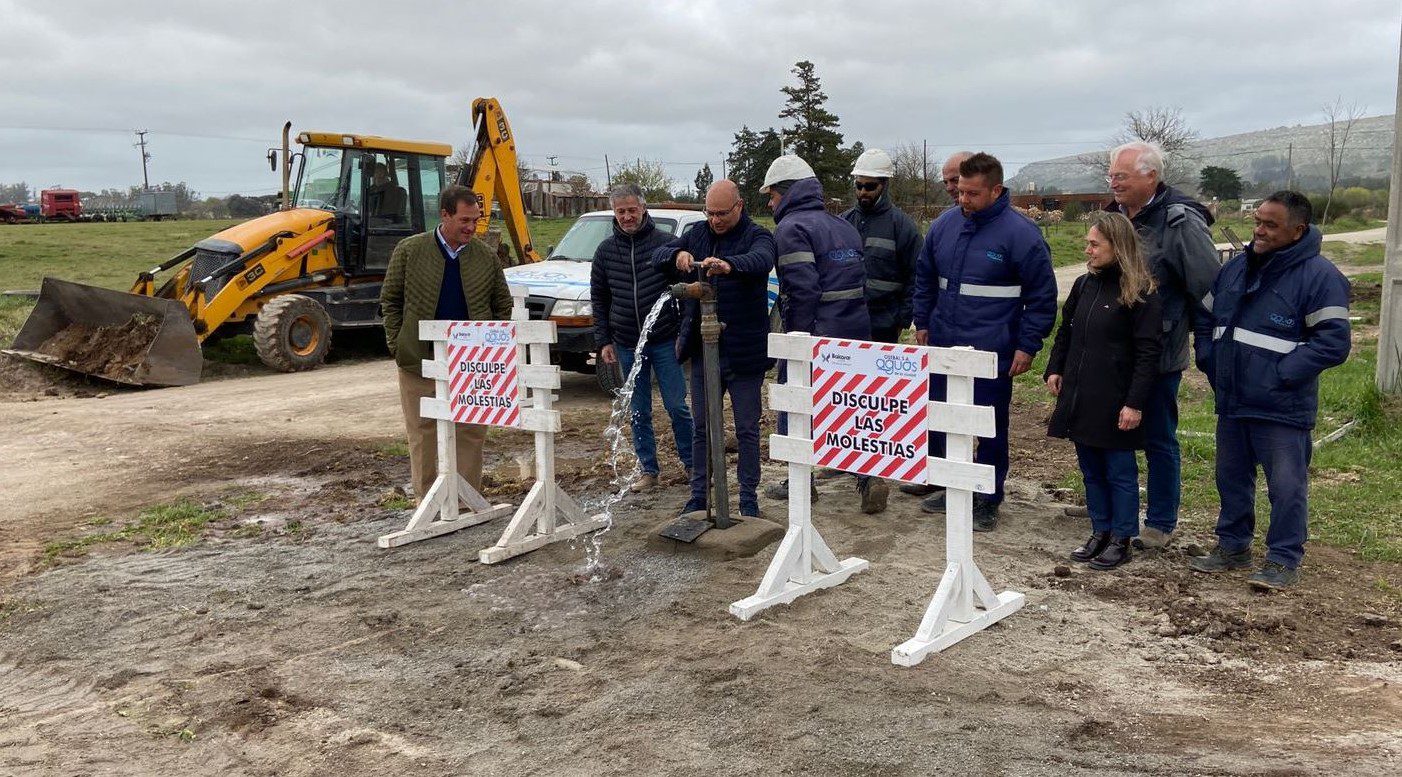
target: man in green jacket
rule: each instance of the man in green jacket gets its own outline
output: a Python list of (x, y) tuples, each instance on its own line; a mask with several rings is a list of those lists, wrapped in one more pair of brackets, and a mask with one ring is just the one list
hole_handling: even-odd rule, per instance
[[(398, 383), (408, 439), (415, 498), (422, 500), (436, 477), (436, 421), (419, 416), (420, 398), (434, 396), (434, 381), (421, 376), (421, 360), (433, 358), (432, 345), (417, 338), (420, 320), (509, 320), (513, 303), (503, 272), (492, 251), (473, 235), (483, 210), (473, 189), (456, 185), (445, 188), (440, 196), (440, 223), (435, 229), (402, 240), (393, 251), (382, 290), (381, 306), (388, 347), (398, 366)], [(481, 489), (482, 450), (488, 428), (478, 425), (456, 424), (456, 461), (460, 473), (474, 489)]]

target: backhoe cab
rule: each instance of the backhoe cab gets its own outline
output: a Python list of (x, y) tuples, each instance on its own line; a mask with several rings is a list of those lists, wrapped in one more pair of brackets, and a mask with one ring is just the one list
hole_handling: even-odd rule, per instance
[[(280, 371), (308, 370), (324, 362), (334, 330), (380, 327), (379, 294), (393, 248), (403, 238), (435, 227), (439, 221), (438, 197), (446, 182), (445, 160), (452, 152), (448, 144), (329, 132), (303, 132), (296, 138), (302, 150), (292, 153), (289, 123), (284, 126), (282, 148), (269, 151), (269, 162), (282, 168), (281, 210), (223, 230), (143, 273), (128, 294), (45, 277), (38, 303), (8, 352), (112, 380), (137, 385), (183, 385), (199, 381), (202, 362), (200, 344), (229, 335), (251, 333), (261, 361)], [(480, 98), (472, 103), (477, 145), (457, 180), (478, 192), (485, 218), (478, 225), (479, 235), (488, 231), (493, 201), (500, 201), (502, 216), (522, 261), (538, 261), (525, 219), (510, 128), (496, 99)], [(120, 338), (121, 349), (103, 339)], [(120, 349), (122, 359), (103, 357)]]

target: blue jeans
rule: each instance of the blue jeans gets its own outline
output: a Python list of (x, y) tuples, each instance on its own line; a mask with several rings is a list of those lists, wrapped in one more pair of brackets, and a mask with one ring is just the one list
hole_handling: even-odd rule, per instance
[[(993, 466), (995, 470), (995, 492), (990, 495), (974, 495), (979, 499), (998, 506), (1003, 501), (1005, 480), (1009, 469), (1009, 447), (1008, 443), (1009, 411), (1012, 394), (1012, 378), (1004, 374), (992, 379), (974, 379), (974, 404), (993, 406), (995, 413), (995, 436), (990, 438), (978, 438), (975, 445), (974, 462)], [(930, 399), (943, 402), (947, 395), (947, 376), (932, 373), (930, 380)], [(945, 457), (945, 434), (931, 431), (929, 435), (930, 456)]]
[(1174, 531), (1178, 522), (1181, 497), (1181, 456), (1177, 433), (1179, 417), (1177, 398), (1182, 372), (1163, 373), (1155, 380), (1143, 410), (1142, 422), (1145, 441), (1145, 455), (1147, 474), (1147, 501), (1145, 524), (1167, 533)]
[(1272, 422), (1234, 419), (1219, 416), (1217, 426), (1216, 482), (1221, 506), (1216, 531), (1223, 551), (1236, 552), (1249, 548), (1254, 540), (1256, 466), (1260, 466), (1265, 475), (1270, 506), (1270, 525), (1266, 536), (1267, 558), (1291, 569), (1297, 568), (1303, 556), (1307, 532), (1308, 466), (1313, 452), (1309, 430)]
[[(738, 484), (739, 504), (742, 508), (757, 506), (757, 490), (760, 478), (760, 438), (761, 397), (764, 373), (747, 376), (722, 375), (722, 393), (729, 393), (738, 444)], [(706, 426), (705, 421), (707, 409), (703, 372), (700, 357), (693, 360), (691, 380), (692, 414), (697, 421), (692, 451), (691, 505), (698, 508), (707, 505), (708, 497), (706, 488), (708, 463)], [(725, 445), (723, 438), (716, 444)]]
[[(678, 457), (686, 469), (692, 468), (693, 420), (686, 403), (687, 389), (685, 375), (676, 357), (674, 340), (644, 347), (644, 356), (632, 397), (631, 429), (634, 449), (644, 473), (655, 475), (660, 473), (652, 420), (651, 374), (655, 374), (665, 409), (670, 417)], [(625, 378), (634, 365), (635, 350), (614, 346)]]
[(1135, 450), (1103, 448), (1076, 443), (1075, 448), (1085, 487), (1087, 508), (1090, 515), (1093, 530), (1098, 533), (1107, 531), (1117, 538), (1129, 538), (1139, 535), (1139, 501), (1137, 460)]

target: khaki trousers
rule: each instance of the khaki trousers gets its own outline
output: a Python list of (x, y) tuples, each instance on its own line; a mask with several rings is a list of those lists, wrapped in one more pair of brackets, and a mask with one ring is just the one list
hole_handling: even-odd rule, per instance
[[(411, 464), (412, 479), (416, 500), (422, 500), (432, 485), (437, 475), (437, 420), (419, 416), (420, 399), (435, 396), (434, 381), (401, 369), (397, 369), (402, 412), (405, 420)], [(456, 432), (456, 460), (458, 471), (473, 488), (480, 491), (483, 462), (483, 446), (489, 429), (483, 425), (454, 424)]]

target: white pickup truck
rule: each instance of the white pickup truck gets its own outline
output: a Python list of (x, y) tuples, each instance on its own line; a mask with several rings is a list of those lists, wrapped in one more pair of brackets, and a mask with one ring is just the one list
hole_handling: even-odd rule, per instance
[[(596, 374), (602, 387), (611, 392), (618, 388), (622, 377), (614, 370), (597, 370), (593, 333), (593, 313), (590, 300), (590, 276), (592, 260), (598, 246), (613, 232), (613, 215), (611, 211), (597, 211), (581, 215), (543, 262), (507, 268), (505, 272), (509, 284), (525, 286), (528, 290), (527, 309), (532, 320), (550, 319), (556, 322), (558, 337), (551, 349), (552, 361), (571, 371)], [(705, 228), (705, 215), (700, 211), (669, 209), (648, 209), (656, 228), (668, 234), (680, 234), (692, 229)], [(771, 273), (769, 284), (769, 303), (772, 312), (778, 296), (778, 279)]]

